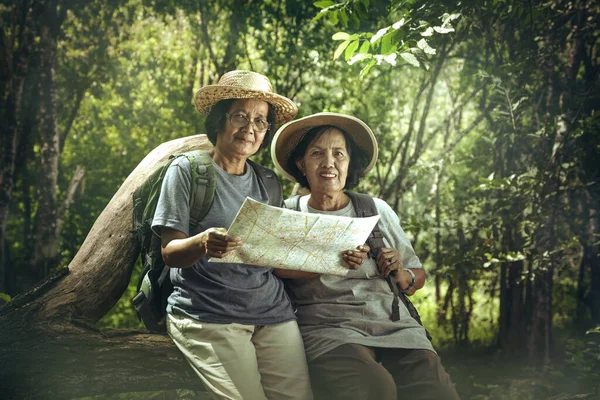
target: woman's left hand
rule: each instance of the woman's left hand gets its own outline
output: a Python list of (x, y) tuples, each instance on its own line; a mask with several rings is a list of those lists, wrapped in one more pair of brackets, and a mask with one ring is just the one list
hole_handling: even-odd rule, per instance
[(401, 272), (403, 268), (402, 260), (398, 251), (394, 248), (380, 248), (376, 259), (380, 272), (386, 277), (394, 271), (398, 271), (397, 273)]
[(354, 250), (349, 250), (342, 252), (342, 257), (349, 269), (353, 269), (354, 270), (360, 268), (361, 265), (367, 257), (368, 259), (370, 248), (368, 245), (360, 245)]

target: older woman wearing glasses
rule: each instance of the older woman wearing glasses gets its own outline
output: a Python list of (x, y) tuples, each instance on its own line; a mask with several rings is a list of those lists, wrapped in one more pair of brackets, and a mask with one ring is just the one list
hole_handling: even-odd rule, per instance
[(209, 257), (219, 258), (241, 246), (241, 239), (227, 235), (226, 231), (247, 196), (267, 204), (269, 195), (255, 168), (263, 168), (247, 159), (269, 144), (274, 125), (287, 122), (297, 114), (297, 107), (291, 100), (272, 92), (270, 81), (263, 75), (248, 71), (231, 71), (221, 77), (218, 84), (201, 88), (195, 96), (195, 107), (201, 113), (207, 115), (205, 125), (207, 135), (214, 147), (209, 153), (215, 170), (216, 186), (213, 203), (206, 217), (191, 229), (189, 204), (192, 173), (189, 161), (183, 157), (170, 166), (164, 180), (153, 223), (153, 229), (161, 234), (163, 259), (170, 268), (174, 291), (169, 298), (167, 310), (167, 328), (170, 335), (204, 385), (215, 398), (234, 399), (312, 399), (303, 344), (294, 313), (281, 281), (273, 275), (272, 269), (232, 263), (207, 263)]

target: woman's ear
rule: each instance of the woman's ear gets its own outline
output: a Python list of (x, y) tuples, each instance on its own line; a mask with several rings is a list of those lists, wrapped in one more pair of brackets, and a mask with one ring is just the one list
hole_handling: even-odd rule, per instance
[(298, 160), (296, 160), (296, 165), (297, 167), (304, 176), (305, 174), (305, 167), (304, 160), (302, 159)]

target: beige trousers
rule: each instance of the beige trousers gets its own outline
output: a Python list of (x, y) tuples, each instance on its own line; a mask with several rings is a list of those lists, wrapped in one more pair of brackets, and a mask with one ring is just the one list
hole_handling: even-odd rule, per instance
[(202, 322), (178, 315), (168, 314), (167, 327), (169, 335), (186, 358), (207, 389), (215, 399), (258, 400), (267, 399), (271, 400), (288, 399), (309, 400), (313, 399), (302, 338), (295, 320), (275, 325), (256, 326), (233, 323), (229, 324), (218, 324)]

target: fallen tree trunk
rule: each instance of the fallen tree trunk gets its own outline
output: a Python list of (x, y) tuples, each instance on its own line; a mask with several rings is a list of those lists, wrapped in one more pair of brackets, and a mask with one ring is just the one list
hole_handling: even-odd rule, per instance
[(63, 399), (98, 394), (146, 391), (180, 388), (200, 389), (199, 380), (195, 377), (178, 351), (167, 336), (131, 331), (99, 331), (92, 326), (115, 305), (127, 287), (138, 252), (131, 234), (132, 194), (157, 167), (172, 154), (199, 148), (208, 149), (212, 146), (204, 134), (179, 139), (162, 144), (145, 157), (125, 181), (96, 221), (78, 252), (67, 268), (43, 282), (37, 287), (0, 308), (0, 391), (2, 399)]

